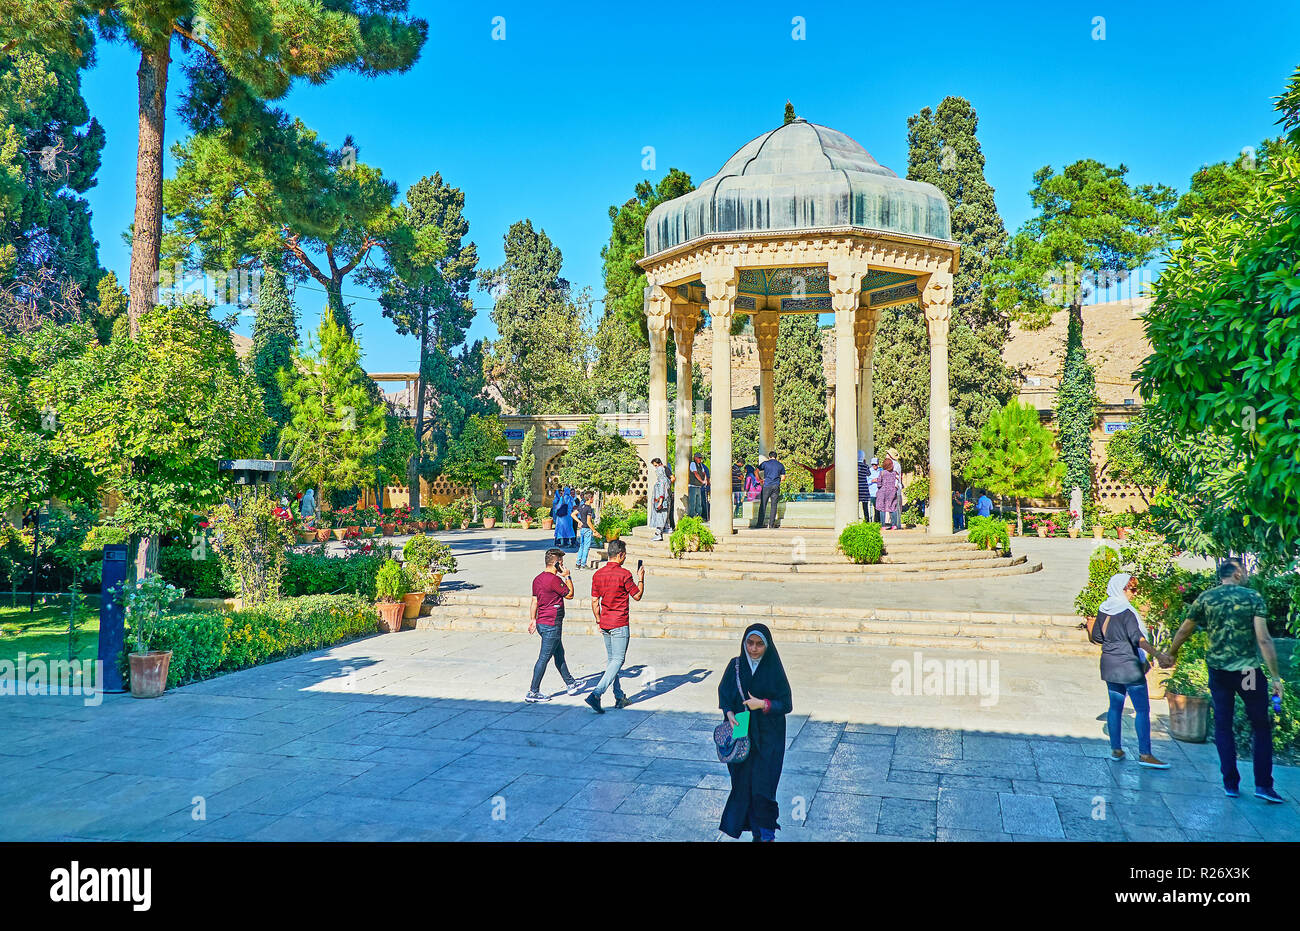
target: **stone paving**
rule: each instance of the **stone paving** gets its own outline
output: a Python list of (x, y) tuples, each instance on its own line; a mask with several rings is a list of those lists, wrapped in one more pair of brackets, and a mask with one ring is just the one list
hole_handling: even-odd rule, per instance
[[(631, 707), (598, 716), (562, 691), (548, 704), (523, 704), (537, 639), (519, 634), (408, 631), (382, 635), (178, 689), (150, 702), (110, 695), (96, 708), (75, 697), (0, 696), (0, 840), (714, 840), (729, 781), (709, 742), (716, 720), (716, 675), (734, 651), (724, 643), (633, 639), (629, 658)], [(1175, 767), (1160, 773), (1106, 760), (1105, 695), (1092, 658), (1009, 656), (988, 667), (980, 694), (913, 695), (911, 665), (956, 659), (991, 663), (987, 655), (779, 643), (796, 699), (780, 792), (782, 840), (1300, 840), (1300, 769), (1280, 767), (1275, 779), (1288, 804), (1269, 806), (1247, 793), (1233, 801), (1222, 796), (1213, 746), (1172, 742), (1160, 727), (1155, 750)], [(565, 635), (571, 669), (590, 687), (603, 667), (602, 641), (574, 616)], [(1124, 744), (1135, 751), (1130, 714)], [(552, 667), (543, 687), (560, 685)]]

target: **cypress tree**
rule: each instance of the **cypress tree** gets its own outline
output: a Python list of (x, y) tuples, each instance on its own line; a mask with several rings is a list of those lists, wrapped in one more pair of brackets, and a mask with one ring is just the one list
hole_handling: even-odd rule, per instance
[(287, 289), (283, 272), (271, 262), (265, 262), (260, 284), (253, 333), (253, 370), (255, 378), (262, 389), (265, 409), (272, 426), (262, 443), (267, 455), (273, 454), (278, 444), (280, 430), (289, 419), (290, 413), (285, 403), (279, 379), (279, 371), (292, 369), (293, 354), (298, 342), (297, 313)]
[(792, 103), (787, 99), (784, 112), (784, 120), (783, 125), (787, 125), (797, 119)]
[(1082, 490), (1085, 501), (1089, 500), (1092, 483), (1092, 430), (1095, 418), (1096, 397), (1094, 367), (1088, 362), (1083, 342), (1083, 323), (1081, 315), (1071, 314), (1068, 322), (1066, 348), (1062, 377), (1057, 396), (1057, 410), (1061, 459), (1065, 466), (1064, 488), (1071, 489), (1077, 487)]
[[(825, 410), (826, 384), (823, 367), (821, 334), (816, 314), (782, 314), (779, 319), (774, 371), (774, 413), (776, 446), (783, 456), (806, 466), (819, 467), (829, 463), (833, 456), (834, 443), (829, 418)], [(728, 403), (729, 399), (714, 398), (715, 403)]]
[(953, 309), (974, 330), (991, 323), (1000, 327), (1003, 342), (1009, 329), (1008, 321), (985, 299), (981, 282), (991, 269), (993, 258), (1005, 251), (1008, 236), (994, 202), (994, 191), (984, 177), (985, 160), (976, 135), (978, 118), (971, 104), (962, 97), (945, 97), (934, 113), (927, 107), (908, 119), (909, 159), (908, 179), (934, 184), (948, 197), (952, 211), (952, 238), (962, 245), (960, 265), (954, 277)]

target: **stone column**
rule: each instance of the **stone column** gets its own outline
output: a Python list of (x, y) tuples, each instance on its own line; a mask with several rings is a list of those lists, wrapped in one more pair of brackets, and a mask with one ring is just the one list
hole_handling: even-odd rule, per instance
[(837, 256), (828, 263), (829, 283), (835, 320), (835, 441), (835, 529), (837, 534), (860, 517), (857, 486), (858, 436), (856, 372), (857, 356), (854, 331), (860, 296), (861, 281), (866, 269), (865, 263), (848, 256)]
[(929, 535), (952, 535), (952, 515), (951, 504), (952, 486), (950, 436), (950, 403), (948, 365), (948, 338), (952, 296), (952, 276), (950, 272), (934, 272), (921, 293), (920, 303), (926, 318), (930, 344), (931, 374), (929, 425), (930, 497), (927, 512), (929, 519)]
[(674, 504), (676, 508), (675, 516), (679, 518), (687, 513), (689, 502), (689, 467), (693, 437), (693, 341), (699, 317), (697, 307), (690, 305), (674, 305), (671, 319), (676, 349), (677, 385), (675, 440), (675, 460), (673, 464)]
[(737, 285), (737, 269), (731, 265), (705, 265), (701, 276), (709, 303), (712, 336), (711, 437), (711, 460), (710, 527), (719, 541), (733, 533), (733, 507), (731, 493), (731, 364), (730, 331)]
[(874, 357), (874, 341), (880, 311), (872, 311), (865, 307), (859, 307), (855, 329), (855, 346), (858, 358), (858, 383), (857, 404), (859, 448), (864, 451), (869, 461), (874, 455), (873, 361)]
[(779, 313), (775, 311), (765, 311), (753, 315), (753, 326), (757, 341), (760, 367), (759, 430), (759, 455), (764, 458), (775, 445), (774, 422), (774, 366), (775, 350), (779, 326)]
[(667, 330), (671, 306), (668, 295), (661, 287), (651, 286), (646, 289), (645, 303), (650, 351), (649, 407), (648, 430), (648, 453), (651, 458), (658, 457), (666, 462), (667, 456), (668, 410), (667, 393)]

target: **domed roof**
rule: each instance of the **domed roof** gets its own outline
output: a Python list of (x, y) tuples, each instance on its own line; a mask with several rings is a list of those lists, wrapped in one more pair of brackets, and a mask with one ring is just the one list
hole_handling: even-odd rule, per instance
[(949, 240), (950, 214), (946, 196), (933, 185), (904, 179), (880, 164), (855, 140), (836, 130), (797, 119), (751, 140), (733, 155), (716, 174), (693, 191), (656, 207), (645, 221), (647, 257), (709, 234), (858, 227)]

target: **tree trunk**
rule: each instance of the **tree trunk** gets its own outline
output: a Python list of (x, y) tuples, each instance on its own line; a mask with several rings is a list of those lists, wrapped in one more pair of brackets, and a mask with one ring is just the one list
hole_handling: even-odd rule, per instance
[(1016, 499), (1017, 523), (1017, 536), (1023, 536), (1023, 524), (1021, 508), (1021, 500), (1018, 496)]
[(159, 537), (151, 535), (142, 535), (136, 538), (136, 547), (134, 561), (135, 581), (140, 581), (156, 571), (159, 557)]
[(327, 296), (328, 304), (334, 318), (335, 323), (341, 327), (349, 338), (354, 338), (353, 331), (353, 323), (349, 311), (343, 303), (341, 290), (343, 281), (335, 277), (327, 286)]
[(167, 74), (170, 57), (170, 33), (157, 47), (143, 50), (138, 71), (138, 141), (135, 208), (130, 271), (128, 316), (131, 335), (138, 333), (140, 316), (156, 304), (162, 229), (162, 193)]

